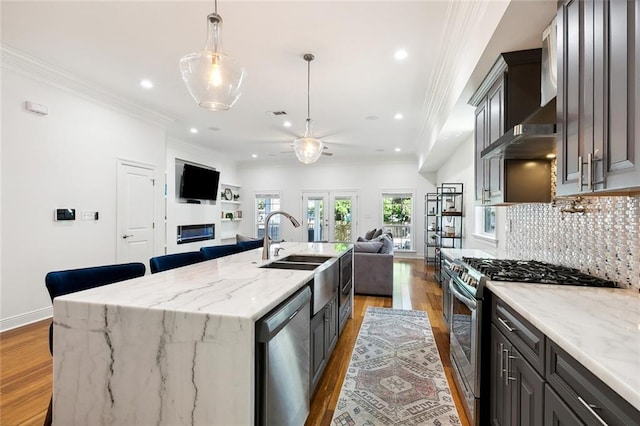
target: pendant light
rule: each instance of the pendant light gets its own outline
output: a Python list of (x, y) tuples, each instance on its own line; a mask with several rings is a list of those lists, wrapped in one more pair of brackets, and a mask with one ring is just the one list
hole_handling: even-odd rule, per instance
[(230, 57), (223, 52), (221, 39), (222, 25), (222, 18), (217, 12), (217, 0), (214, 2), (214, 13), (207, 15), (208, 37), (204, 50), (186, 55), (180, 61), (180, 68), (182, 76), (191, 95), (200, 106), (207, 109), (217, 111), (230, 109), (238, 99), (241, 94), (240, 90), (245, 74), (244, 68), (240, 66)]
[(307, 95), (308, 99), (307, 106), (307, 112), (306, 127), (304, 137), (296, 139), (293, 143), (294, 151), (298, 160), (305, 164), (315, 163), (320, 157), (324, 148), (324, 144), (313, 136), (312, 123), (310, 117), (310, 62), (314, 59), (314, 55), (310, 54), (305, 54), (303, 57), (308, 64), (308, 88)]

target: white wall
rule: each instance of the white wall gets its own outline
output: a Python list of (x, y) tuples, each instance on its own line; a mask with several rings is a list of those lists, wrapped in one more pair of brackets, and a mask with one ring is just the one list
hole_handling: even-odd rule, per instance
[[(220, 187), (224, 183), (237, 184), (236, 163), (223, 154), (219, 152), (172, 138), (167, 138), (167, 215), (166, 230), (167, 240), (166, 253), (173, 253), (197, 250), (203, 246), (217, 245), (223, 243), (220, 238), (224, 226), (231, 226), (233, 223), (221, 222), (220, 207), (220, 198), (219, 193), (217, 202), (209, 204), (194, 204), (178, 203), (176, 195), (176, 173), (175, 169), (176, 159), (183, 160), (214, 168), (220, 172)], [(182, 244), (178, 245), (176, 239), (178, 225), (197, 225), (206, 223), (215, 223), (215, 239)], [(233, 243), (236, 241), (224, 241), (224, 243)]]
[[(119, 158), (155, 165), (160, 179), (165, 169), (165, 134), (161, 127), (42, 82), (31, 79), (3, 68), (2, 81), (2, 148), (1, 193), (2, 211), (1, 234), (0, 331), (51, 316), (51, 303), (44, 282), (45, 273), (56, 270), (115, 263), (118, 238), (116, 227), (116, 165)], [(99, 221), (53, 222), (54, 209), (64, 207), (75, 208), (78, 215), (83, 210), (99, 211)], [(49, 116), (39, 116), (25, 110), (23, 103), (28, 100), (49, 106)], [(162, 223), (163, 203), (162, 185), (156, 185), (156, 223)], [(157, 253), (162, 251), (164, 236), (160, 226), (155, 237)]]
[(463, 183), (465, 195), (464, 199), (463, 244), (463, 248), (468, 248), (481, 249), (493, 254), (497, 254), (504, 245), (505, 232), (504, 228), (506, 207), (496, 207), (496, 231), (497, 242), (491, 242), (474, 235), (476, 228), (475, 176), (474, 139), (472, 133), (468, 139), (464, 140), (446, 162), (437, 170), (437, 183), (440, 184), (448, 182), (459, 183)]
[[(255, 235), (254, 224), (255, 213), (253, 199), (256, 192), (274, 190), (281, 191), (281, 208), (298, 218), (302, 218), (302, 191), (357, 191), (359, 197), (358, 206), (356, 235), (362, 235), (369, 229), (380, 228), (382, 219), (380, 195), (382, 191), (395, 190), (410, 190), (415, 192), (415, 200), (413, 221), (414, 225), (416, 255), (423, 256), (423, 238), (424, 194), (434, 191), (434, 185), (419, 174), (415, 160), (407, 160), (388, 162), (374, 162), (350, 164), (336, 162), (331, 159), (321, 158), (318, 163), (311, 165), (295, 164), (279, 165), (263, 162), (243, 163), (238, 166), (238, 176), (242, 185), (242, 192), (245, 202), (243, 208), (245, 215), (241, 228), (243, 233), (251, 236)], [(288, 221), (282, 221), (283, 225), (282, 237), (290, 241), (303, 241), (302, 228), (295, 229)]]

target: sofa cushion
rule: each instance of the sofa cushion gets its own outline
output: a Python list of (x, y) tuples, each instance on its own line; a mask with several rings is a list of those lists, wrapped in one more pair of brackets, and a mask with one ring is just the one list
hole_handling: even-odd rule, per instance
[(376, 231), (376, 228), (375, 228), (370, 231), (366, 232), (364, 238), (366, 240), (371, 240)]
[(383, 246), (383, 242), (379, 241), (362, 241), (354, 243), (354, 251), (356, 252), (373, 253), (377, 253)]
[(382, 243), (381, 247), (378, 252), (379, 253), (388, 254), (392, 254), (393, 252), (393, 241), (385, 234), (379, 236), (375, 239), (371, 241), (378, 241)]

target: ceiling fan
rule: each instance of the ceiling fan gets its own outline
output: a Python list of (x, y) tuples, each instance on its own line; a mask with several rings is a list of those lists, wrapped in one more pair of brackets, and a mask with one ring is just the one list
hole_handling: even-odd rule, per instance
[(315, 163), (325, 151), (325, 146), (322, 141), (314, 137), (310, 115), (310, 63), (315, 58), (313, 54), (308, 53), (303, 55), (303, 59), (307, 62), (308, 69), (307, 94), (307, 117), (305, 127), (305, 133), (302, 138), (298, 138), (293, 141), (293, 150), (298, 160), (305, 164)]

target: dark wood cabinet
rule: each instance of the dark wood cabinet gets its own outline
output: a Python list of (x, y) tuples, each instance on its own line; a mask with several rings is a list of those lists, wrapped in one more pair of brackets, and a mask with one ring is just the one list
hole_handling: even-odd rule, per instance
[[(476, 107), (475, 116), (475, 179), (476, 186), (475, 195), (477, 203), (485, 205), (493, 205), (517, 202), (549, 202), (551, 191), (551, 169), (549, 160), (533, 159), (525, 158), (527, 167), (523, 167), (523, 159), (496, 157), (482, 159), (481, 152), (495, 142), (509, 130), (523, 121), (539, 108), (540, 96), (541, 48), (528, 50), (502, 53), (468, 103)], [(532, 163), (536, 165), (536, 175), (523, 179), (527, 184), (526, 190), (522, 190), (523, 181), (521, 172), (530, 172)]]
[(581, 421), (548, 384), (545, 384), (544, 421), (544, 426), (578, 426), (585, 425), (585, 423)]
[(640, 413), (630, 403), (626, 401), (551, 340), (547, 339), (546, 362), (546, 380), (575, 416), (584, 424), (593, 425), (627, 426), (640, 425)]
[(639, 58), (637, 42), (640, 38), (637, 11), (640, 0), (568, 0), (559, 8), (557, 20), (558, 54), (558, 93), (557, 98), (558, 152), (558, 195), (570, 195), (593, 192), (640, 189), (640, 142), (636, 141), (636, 125), (639, 114), (640, 97), (637, 70)]
[[(538, 358), (535, 350), (531, 350), (531, 342), (539, 341), (540, 332), (525, 321), (517, 319), (519, 315), (495, 298), (492, 303), (491, 350), (491, 361), (490, 408), (491, 424), (496, 426), (517, 425), (541, 425), (543, 417), (544, 397), (544, 378), (530, 362), (538, 363)], [(543, 343), (544, 337), (539, 345), (533, 344), (533, 347), (538, 347), (544, 357)], [(524, 354), (517, 348), (525, 348)], [(525, 340), (517, 336), (526, 336)]]
[(310, 327), (310, 337), (311, 343), (310, 353), (311, 363), (311, 388), (310, 392), (313, 393), (321, 377), (327, 362), (326, 343), (326, 338), (327, 334), (325, 325), (326, 321), (326, 310), (323, 309), (316, 314), (311, 320)]
[(528, 425), (563, 426), (588, 425), (599, 426), (606, 424), (613, 426), (640, 426), (640, 412), (513, 309), (500, 299), (492, 295), (491, 331), (490, 336), (490, 386), (489, 401), (490, 423), (494, 426)]
[(310, 355), (311, 361), (311, 393), (313, 393), (323, 373), (327, 363), (337, 343), (339, 335), (338, 330), (339, 322), (338, 294), (330, 302), (311, 319), (310, 327), (311, 337), (310, 335), (311, 343)]

